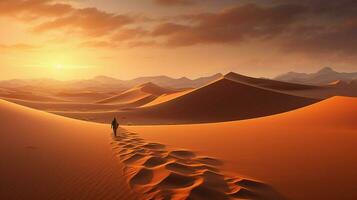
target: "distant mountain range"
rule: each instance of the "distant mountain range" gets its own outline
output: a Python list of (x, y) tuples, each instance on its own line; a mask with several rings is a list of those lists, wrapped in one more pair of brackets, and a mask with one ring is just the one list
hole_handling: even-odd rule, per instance
[(90, 79), (80, 80), (61, 81), (52, 79), (16, 79), (0, 81), (0, 91), (3, 97), (26, 95), (30, 92), (32, 96), (37, 95), (39, 100), (41, 96), (52, 97), (63, 99), (74, 98), (78, 99), (84, 96), (89, 96), (93, 97), (90, 101), (98, 101), (118, 95), (127, 90), (141, 85), (150, 83), (158, 86), (176, 91), (182, 91), (186, 89), (200, 88), (221, 78), (225, 78), (246, 84), (267, 89), (282, 91), (294, 95), (318, 98), (326, 98), (335, 95), (357, 96), (357, 72), (351, 73), (338, 72), (329, 67), (326, 67), (314, 73), (304, 73), (290, 72), (279, 76), (274, 79), (256, 78), (246, 76), (238, 74), (232, 72), (225, 75), (218, 73), (210, 76), (194, 79), (190, 79), (186, 77), (178, 78), (173, 78), (166, 76), (154, 76), (140, 77), (129, 80), (121, 80), (116, 78), (105, 76), (98, 76)]
[(127, 85), (131, 87), (139, 85), (150, 82), (159, 85), (163, 87), (178, 88), (195, 88), (203, 86), (224, 76), (220, 73), (218, 73), (211, 76), (196, 78), (198, 79), (190, 79), (186, 77), (179, 78), (177, 79), (166, 76), (156, 76), (140, 77), (126, 82)]
[(27, 88), (31, 88), (31, 90), (50, 88), (56, 88), (60, 90), (71, 90), (75, 89), (79, 90), (107, 92), (112, 91), (121, 91), (126, 90), (135, 86), (151, 82), (152, 83), (165, 87), (177, 89), (180, 88), (195, 88), (203, 86), (222, 77), (224, 77), (220, 73), (210, 76), (206, 77), (202, 77), (195, 79), (190, 79), (186, 77), (178, 78), (173, 78), (166, 76), (153, 76), (141, 77), (130, 80), (122, 80), (111, 77), (105, 76), (98, 76), (91, 79), (79, 80), (64, 81), (60, 81), (52, 79), (16, 79), (0, 81), (0, 87), (5, 88), (14, 88), (26, 90)]
[(305, 73), (289, 72), (278, 76), (274, 79), (277, 80), (287, 82), (304, 84), (315, 85), (327, 85), (338, 81), (341, 82), (347, 82), (347, 83), (352, 81), (357, 80), (357, 72), (348, 73), (344, 72), (338, 72), (329, 67), (326, 67), (314, 73)]

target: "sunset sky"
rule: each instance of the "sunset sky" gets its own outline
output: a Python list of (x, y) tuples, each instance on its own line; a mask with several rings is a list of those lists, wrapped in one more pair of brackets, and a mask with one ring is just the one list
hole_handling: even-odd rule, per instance
[(271, 77), (289, 71), (312, 72), (329, 65), (339, 71), (357, 71), (357, 1), (353, 0), (222, 0), (64, 0), (60, 1), (42, 0), (0, 0), (0, 79), (21, 78), (37, 78), (74, 79), (87, 78), (99, 75), (107, 75), (123, 79), (152, 75), (168, 75), (174, 77), (187, 76), (192, 78), (209, 75), (220, 72), (225, 73), (230, 71), (258, 77)]

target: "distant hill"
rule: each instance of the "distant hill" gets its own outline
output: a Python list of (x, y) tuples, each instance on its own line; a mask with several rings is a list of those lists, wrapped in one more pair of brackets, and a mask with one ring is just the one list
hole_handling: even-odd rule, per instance
[(190, 79), (186, 77), (178, 78), (177, 79), (166, 76), (155, 76), (141, 77), (127, 81), (126, 85), (132, 86), (142, 84), (149, 82), (159, 85), (163, 87), (178, 88), (195, 88), (203, 86), (222, 77), (223, 77), (223, 75), (219, 73), (218, 73), (211, 76), (196, 78), (198, 79)]
[(165, 94), (169, 94), (177, 91), (167, 88), (161, 87), (151, 82), (148, 82), (135, 87), (125, 91), (121, 93), (98, 101), (97, 103), (116, 104), (125, 104), (132, 103), (140, 101), (143, 104), (147, 103), (155, 99), (159, 96)]
[(275, 78), (275, 80), (283, 81), (287, 82), (304, 84), (317, 85), (327, 85), (334, 82), (339, 81), (348, 81), (357, 80), (357, 72), (348, 73), (346, 72), (338, 72), (329, 67), (326, 67), (314, 73), (309, 73), (311, 74), (305, 73), (289, 72), (285, 74), (280, 75)]
[(20, 79), (4, 80), (0, 80), (0, 88), (35, 88), (40, 90), (44, 90), (48, 89), (53, 91), (53, 89), (60, 90), (56, 92), (62, 92), (61, 89), (67, 92), (71, 90), (80, 90), (102, 92), (111, 92), (113, 91), (118, 92), (126, 90), (136, 86), (150, 82), (154, 84), (159, 85), (163, 87), (176, 88), (195, 88), (203, 86), (222, 77), (222, 74), (218, 73), (211, 76), (196, 78), (198, 79), (190, 79), (186, 77), (178, 78), (173, 78), (166, 76), (155, 76), (139, 77), (134, 79), (128, 80), (122, 80), (107, 76), (98, 76), (90, 79), (76, 80), (64, 81), (60, 81), (52, 79)]

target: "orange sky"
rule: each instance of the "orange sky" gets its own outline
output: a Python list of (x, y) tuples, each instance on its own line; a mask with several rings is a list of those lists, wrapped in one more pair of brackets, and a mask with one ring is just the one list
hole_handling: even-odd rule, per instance
[(311, 72), (325, 66), (331, 66), (340, 71), (357, 71), (356, 59), (357, 43), (355, 35), (357, 31), (357, 5), (352, 1), (346, 0), (324, 3), (303, 3), (309, 1), (281, 1), (273, 0), (269, 1), (199, 0), (66, 0), (59, 1), (48, 0), (1, 0), (0, 5), (0, 79), (21, 78), (37, 78), (44, 77), (60, 79), (72, 79), (87, 78), (99, 75), (107, 75), (123, 79), (147, 75), (168, 75), (174, 77), (188, 76), (193, 78), (213, 74), (218, 72), (225, 73), (231, 71), (259, 77), (271, 77), (287, 71), (300, 71)]

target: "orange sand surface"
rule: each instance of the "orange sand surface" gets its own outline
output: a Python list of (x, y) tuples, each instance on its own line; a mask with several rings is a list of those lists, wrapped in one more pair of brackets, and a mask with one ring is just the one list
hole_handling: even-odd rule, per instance
[[(161, 87), (149, 82), (135, 87), (131, 89), (125, 91), (117, 95), (98, 101), (98, 103), (131, 103), (139, 101), (139, 100), (147, 98), (151, 96), (150, 100), (152, 100), (159, 96), (163, 94), (168, 94), (173, 92), (172, 90)], [(144, 103), (148, 103), (151, 101), (148, 101)]]
[(306, 107), (280, 114), (247, 120), (219, 123), (189, 125), (155, 126), (128, 126), (111, 140), (109, 126), (69, 119), (24, 107), (0, 100), (0, 153), (2, 161), (0, 167), (0, 199), (166, 199), (262, 199), (266, 200), (337, 199), (357, 199), (357, 98), (345, 97), (334, 97)]
[(108, 126), (68, 119), (39, 111), (34, 110), (1, 100), (0, 101), (0, 155), (1, 159), (0, 168), (0, 199), (8, 200), (17, 199), (95, 199), (135, 199), (135, 196), (125, 181), (122, 174), (122, 166), (112, 151), (111, 146), (110, 130)]
[(138, 133), (143, 139), (162, 143), (172, 147), (186, 148), (199, 153), (219, 158), (224, 162), (224, 169), (242, 176), (260, 180), (269, 184), (288, 199), (296, 200), (307, 199), (357, 199), (357, 98), (343, 97), (334, 97), (323, 101), (294, 111), (266, 117), (233, 122), (191, 125), (153, 126), (130, 126), (126, 127), (129, 131)]
[(155, 105), (163, 103), (179, 97), (189, 93), (195, 89), (188, 89), (186, 90), (169, 94), (164, 94), (158, 97), (152, 101), (142, 106), (142, 107), (146, 107)]

